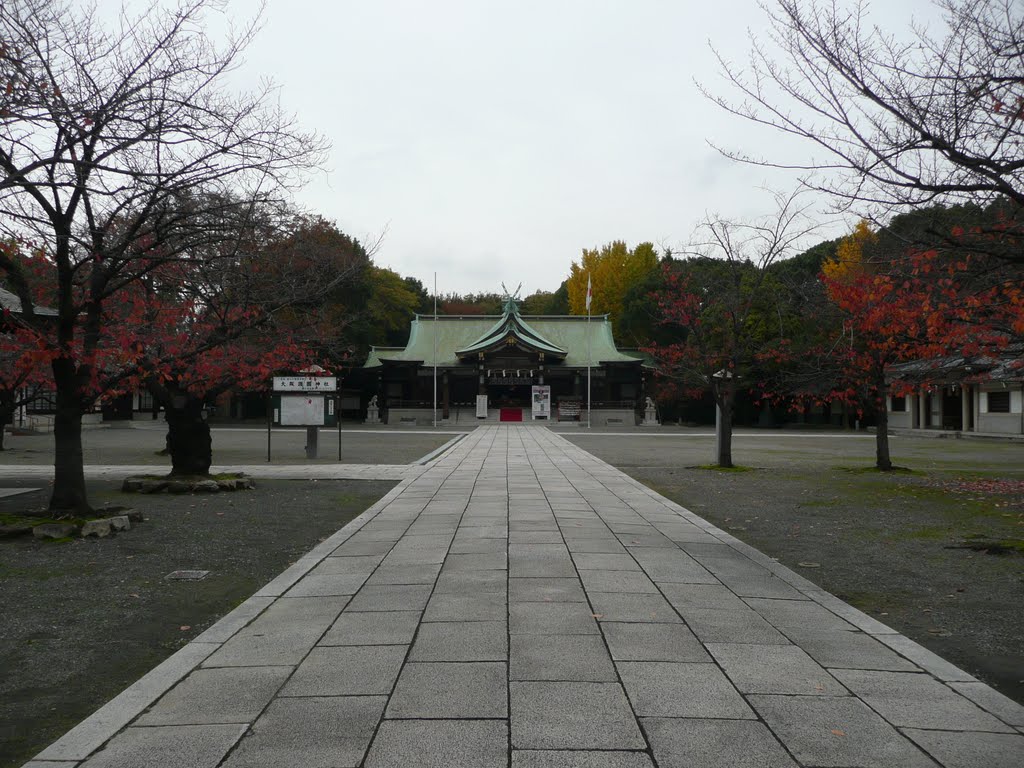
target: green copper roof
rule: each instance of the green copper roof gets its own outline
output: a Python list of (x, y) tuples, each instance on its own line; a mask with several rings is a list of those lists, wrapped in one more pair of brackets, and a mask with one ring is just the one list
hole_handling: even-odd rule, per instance
[[(460, 364), (459, 356), (485, 350), (493, 345), (482, 343), (488, 340), (501, 342), (508, 337), (496, 332), (506, 327), (510, 313), (499, 316), (416, 316), (411, 325), (409, 341), (405, 348), (372, 348), (365, 367), (377, 367), (384, 362), (416, 362), (427, 366), (452, 367)], [(522, 316), (515, 313), (516, 333), (526, 347), (564, 358), (561, 364), (568, 367), (583, 367), (605, 363), (639, 363), (641, 358), (621, 353), (616, 347), (612, 334), (612, 325), (606, 314), (589, 318), (582, 316)], [(546, 346), (558, 351), (549, 351)]]
[(484, 334), (467, 347), (457, 350), (457, 355), (461, 358), (473, 355), (508, 344), (515, 343), (531, 351), (542, 352), (558, 359), (564, 359), (568, 351), (547, 340), (524, 320), (518, 312), (518, 307), (510, 300), (506, 313)]

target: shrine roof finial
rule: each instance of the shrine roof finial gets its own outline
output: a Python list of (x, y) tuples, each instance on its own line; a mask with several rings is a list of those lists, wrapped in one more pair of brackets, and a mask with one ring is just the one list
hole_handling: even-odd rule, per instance
[(503, 295), (503, 312), (506, 314), (519, 314), (519, 295), (522, 287), (522, 283), (519, 284), (514, 292), (510, 292), (502, 281)]

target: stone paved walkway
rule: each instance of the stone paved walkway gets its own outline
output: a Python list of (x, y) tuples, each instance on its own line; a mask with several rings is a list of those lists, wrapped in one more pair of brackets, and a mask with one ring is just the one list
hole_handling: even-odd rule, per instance
[(481, 427), (289, 569), (228, 616), (27, 764), (33, 768), (207, 768), (409, 766), (552, 768), (790, 768), (794, 766), (1020, 768), (1024, 763), (1024, 708), (543, 427)]

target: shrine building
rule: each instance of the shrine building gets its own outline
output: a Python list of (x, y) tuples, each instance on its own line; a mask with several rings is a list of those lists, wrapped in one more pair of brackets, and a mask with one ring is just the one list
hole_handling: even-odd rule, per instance
[[(589, 365), (591, 426), (634, 425), (642, 418), (644, 371), (642, 358), (636, 354), (627, 354), (616, 348), (609, 316), (523, 316), (515, 297), (507, 297), (501, 315), (417, 315), (412, 322), (406, 347), (372, 347), (363, 371), (376, 377), (377, 404), (381, 420), (392, 425), (404, 423), (432, 424), (435, 417), (435, 374), (436, 370), (436, 423), (467, 424), (489, 421), (527, 421), (539, 419), (587, 421), (587, 390)], [(547, 408), (541, 408), (538, 399), (547, 397)]]

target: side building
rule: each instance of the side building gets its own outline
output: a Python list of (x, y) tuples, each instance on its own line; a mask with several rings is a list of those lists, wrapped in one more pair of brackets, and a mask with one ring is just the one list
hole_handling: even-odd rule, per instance
[(411, 324), (409, 340), (404, 348), (372, 347), (363, 371), (376, 377), (377, 402), (382, 420), (393, 425), (404, 423), (432, 424), (436, 416), (438, 423), (465, 424), (487, 421), (528, 421), (534, 418), (533, 386), (550, 387), (550, 419), (587, 421), (588, 379), (591, 405), (590, 421), (593, 426), (634, 425), (642, 415), (644, 377), (643, 358), (620, 351), (615, 345), (609, 316), (522, 316), (515, 298), (507, 298), (501, 316), (416, 315)]
[(891, 395), (887, 398), (888, 420), (891, 428), (906, 430), (934, 430), (991, 435), (1024, 436), (1024, 344), (1010, 344), (998, 357), (982, 356), (913, 362), (894, 365), (889, 371), (890, 380), (910, 392), (902, 395)]

